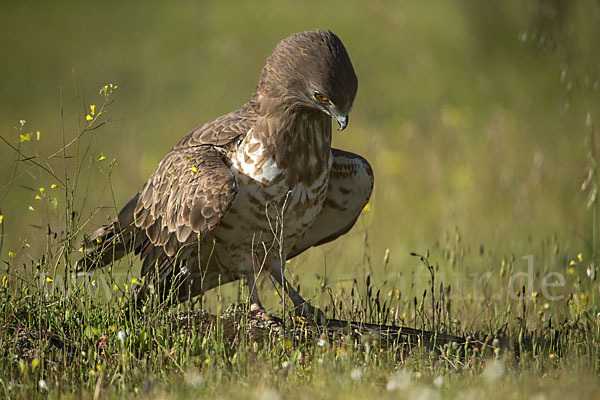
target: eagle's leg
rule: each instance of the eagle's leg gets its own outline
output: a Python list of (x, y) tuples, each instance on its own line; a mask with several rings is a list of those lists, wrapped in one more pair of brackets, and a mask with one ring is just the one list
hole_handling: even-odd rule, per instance
[(280, 284), (285, 292), (293, 302), (295, 315), (300, 316), (318, 323), (325, 323), (326, 319), (325, 314), (320, 310), (313, 306), (300, 295), (286, 279), (283, 274), (283, 267), (277, 264), (268, 270), (274, 280)]

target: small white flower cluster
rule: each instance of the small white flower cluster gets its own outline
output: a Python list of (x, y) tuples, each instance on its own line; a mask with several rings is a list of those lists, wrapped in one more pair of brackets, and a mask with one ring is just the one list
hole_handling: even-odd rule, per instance
[(390, 392), (402, 389), (406, 389), (412, 384), (413, 378), (412, 374), (405, 370), (401, 370), (394, 373), (389, 379), (386, 386), (386, 390)]
[(488, 361), (482, 374), (483, 378), (490, 383), (497, 382), (505, 376), (506, 372), (506, 366), (502, 361), (498, 360), (492, 360)]
[(350, 376), (352, 380), (359, 380), (362, 378), (363, 374), (362, 368), (358, 367), (353, 369), (350, 372)]
[(587, 268), (586, 272), (588, 277), (593, 281), (595, 281), (596, 274), (596, 270), (594, 266), (590, 264)]

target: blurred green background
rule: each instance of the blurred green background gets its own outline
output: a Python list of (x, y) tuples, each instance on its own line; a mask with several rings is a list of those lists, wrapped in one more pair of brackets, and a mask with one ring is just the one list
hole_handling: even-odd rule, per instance
[[(333, 30), (344, 42), (359, 78), (359, 88), (347, 131), (334, 135), (334, 145), (364, 155), (374, 167), (377, 181), (370, 209), (347, 236), (306, 256), (290, 268), (304, 286), (310, 286), (315, 273), (341, 280), (363, 275), (369, 260), (378, 279), (398, 275), (419, 265), (408, 253), (455, 243), (457, 230), (465, 248), (494, 254), (472, 268), (493, 269), (502, 255), (530, 255), (550, 240), (568, 252), (589, 251), (591, 244), (591, 212), (585, 208), (586, 194), (579, 189), (586, 175), (589, 126), (600, 118), (600, 4), (596, 1), (404, 1), (185, 1), (106, 1), (2, 2), (0, 32), (0, 133), (9, 142), (19, 145), (19, 119), (27, 120), (24, 132), (41, 130), (41, 140), (21, 143), (26, 154), (48, 155), (60, 148), (62, 136), (60, 104), (64, 103), (64, 133), (72, 139), (85, 116), (84, 106), (102, 103), (97, 90), (107, 82), (120, 85), (105, 116), (113, 122), (85, 136), (91, 144), (89, 152), (79, 151), (84, 164), (78, 202), (87, 216), (96, 207), (103, 207), (83, 230), (91, 232), (138, 190), (170, 147), (192, 128), (241, 106), (253, 92), (263, 63), (278, 41), (294, 32), (319, 28)], [(36, 226), (64, 227), (64, 212), (42, 212), (33, 199), (39, 187), (49, 187), (53, 180), (37, 169), (0, 193), (4, 230), (3, 261), (26, 239), (31, 247), (18, 254), (26, 259), (43, 250), (45, 233)], [(25, 168), (22, 163), (15, 167), (16, 153), (0, 142), (0, 185)], [(50, 163), (62, 175), (63, 160), (57, 159)], [(381, 268), (386, 248), (390, 250), (389, 266)], [(113, 158), (118, 160), (109, 178), (107, 164)], [(75, 86), (82, 100), (75, 106)], [(105, 162), (95, 162), (101, 153), (106, 156)], [(67, 167), (76, 170), (72, 158)]]

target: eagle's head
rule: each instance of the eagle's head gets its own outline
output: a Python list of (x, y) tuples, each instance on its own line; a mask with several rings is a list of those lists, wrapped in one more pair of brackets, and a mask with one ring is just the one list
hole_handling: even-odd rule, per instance
[(332, 117), (339, 125), (339, 129), (343, 130), (348, 122), (348, 115), (357, 91), (358, 81), (351, 62), (346, 50), (340, 39), (330, 31), (317, 30), (297, 33), (281, 41), (275, 48), (263, 69), (258, 87), (257, 92), (267, 97), (282, 99), (298, 108), (306, 108), (320, 111)]

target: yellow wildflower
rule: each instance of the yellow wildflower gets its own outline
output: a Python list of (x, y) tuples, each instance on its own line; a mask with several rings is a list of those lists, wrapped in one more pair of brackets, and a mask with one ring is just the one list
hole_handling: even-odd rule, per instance
[(2, 224), (4, 216), (2, 215), (0, 215), (0, 224)]
[(45, 192), (45, 188), (44, 187), (40, 187), (39, 190), (40, 193), (44, 193)]
[(11, 251), (9, 251), (8, 254), (9, 258), (11, 258), (15, 257), (15, 253)]
[(29, 211), (35, 211), (34, 207), (30, 205), (28, 208)]
[(95, 107), (97, 106), (93, 105), (90, 105), (91, 115), (95, 115)]
[(40, 136), (41, 134), (39, 130), (37, 131), (36, 132), (36, 140), (38, 141), (40, 140)]
[(20, 134), (20, 142), (30, 141), (31, 137), (31, 134), (29, 133), (25, 134)]
[(93, 118), (92, 116), (88, 114), (89, 115), (85, 115), (87, 116), (85, 117), (87, 121), (91, 121)]
[(577, 257), (580, 262), (584, 259), (583, 258), (582, 253), (578, 253)]
[(46, 277), (46, 282), (51, 283), (49, 282), (53, 282), (53, 279), (49, 277)]
[(98, 161), (102, 161), (105, 160), (105, 157), (102, 152), (100, 156), (98, 159)]
[(569, 264), (569, 266), (575, 266), (576, 264), (577, 263), (573, 260), (571, 260)]
[(284, 349), (288, 350), (292, 348), (292, 343), (290, 339), (286, 338), (285, 337), (282, 341), (282, 346), (283, 344)]
[(581, 299), (584, 305), (584, 306), (588, 307), (587, 306), (589, 299), (588, 295), (584, 293), (582, 294), (581, 295)]
[(39, 200), (42, 198), (38, 195), (36, 195), (35, 198), (35, 200)]
[(53, 184), (49, 187), (52, 189), (53, 189), (57, 188), (57, 185), (55, 184)]
[(539, 292), (535, 291), (531, 293), (532, 298), (534, 298), (534, 299), (538, 297), (539, 296)]
[(371, 210), (371, 208), (370, 203), (368, 203), (364, 206), (363, 211), (367, 212), (370, 212)]

